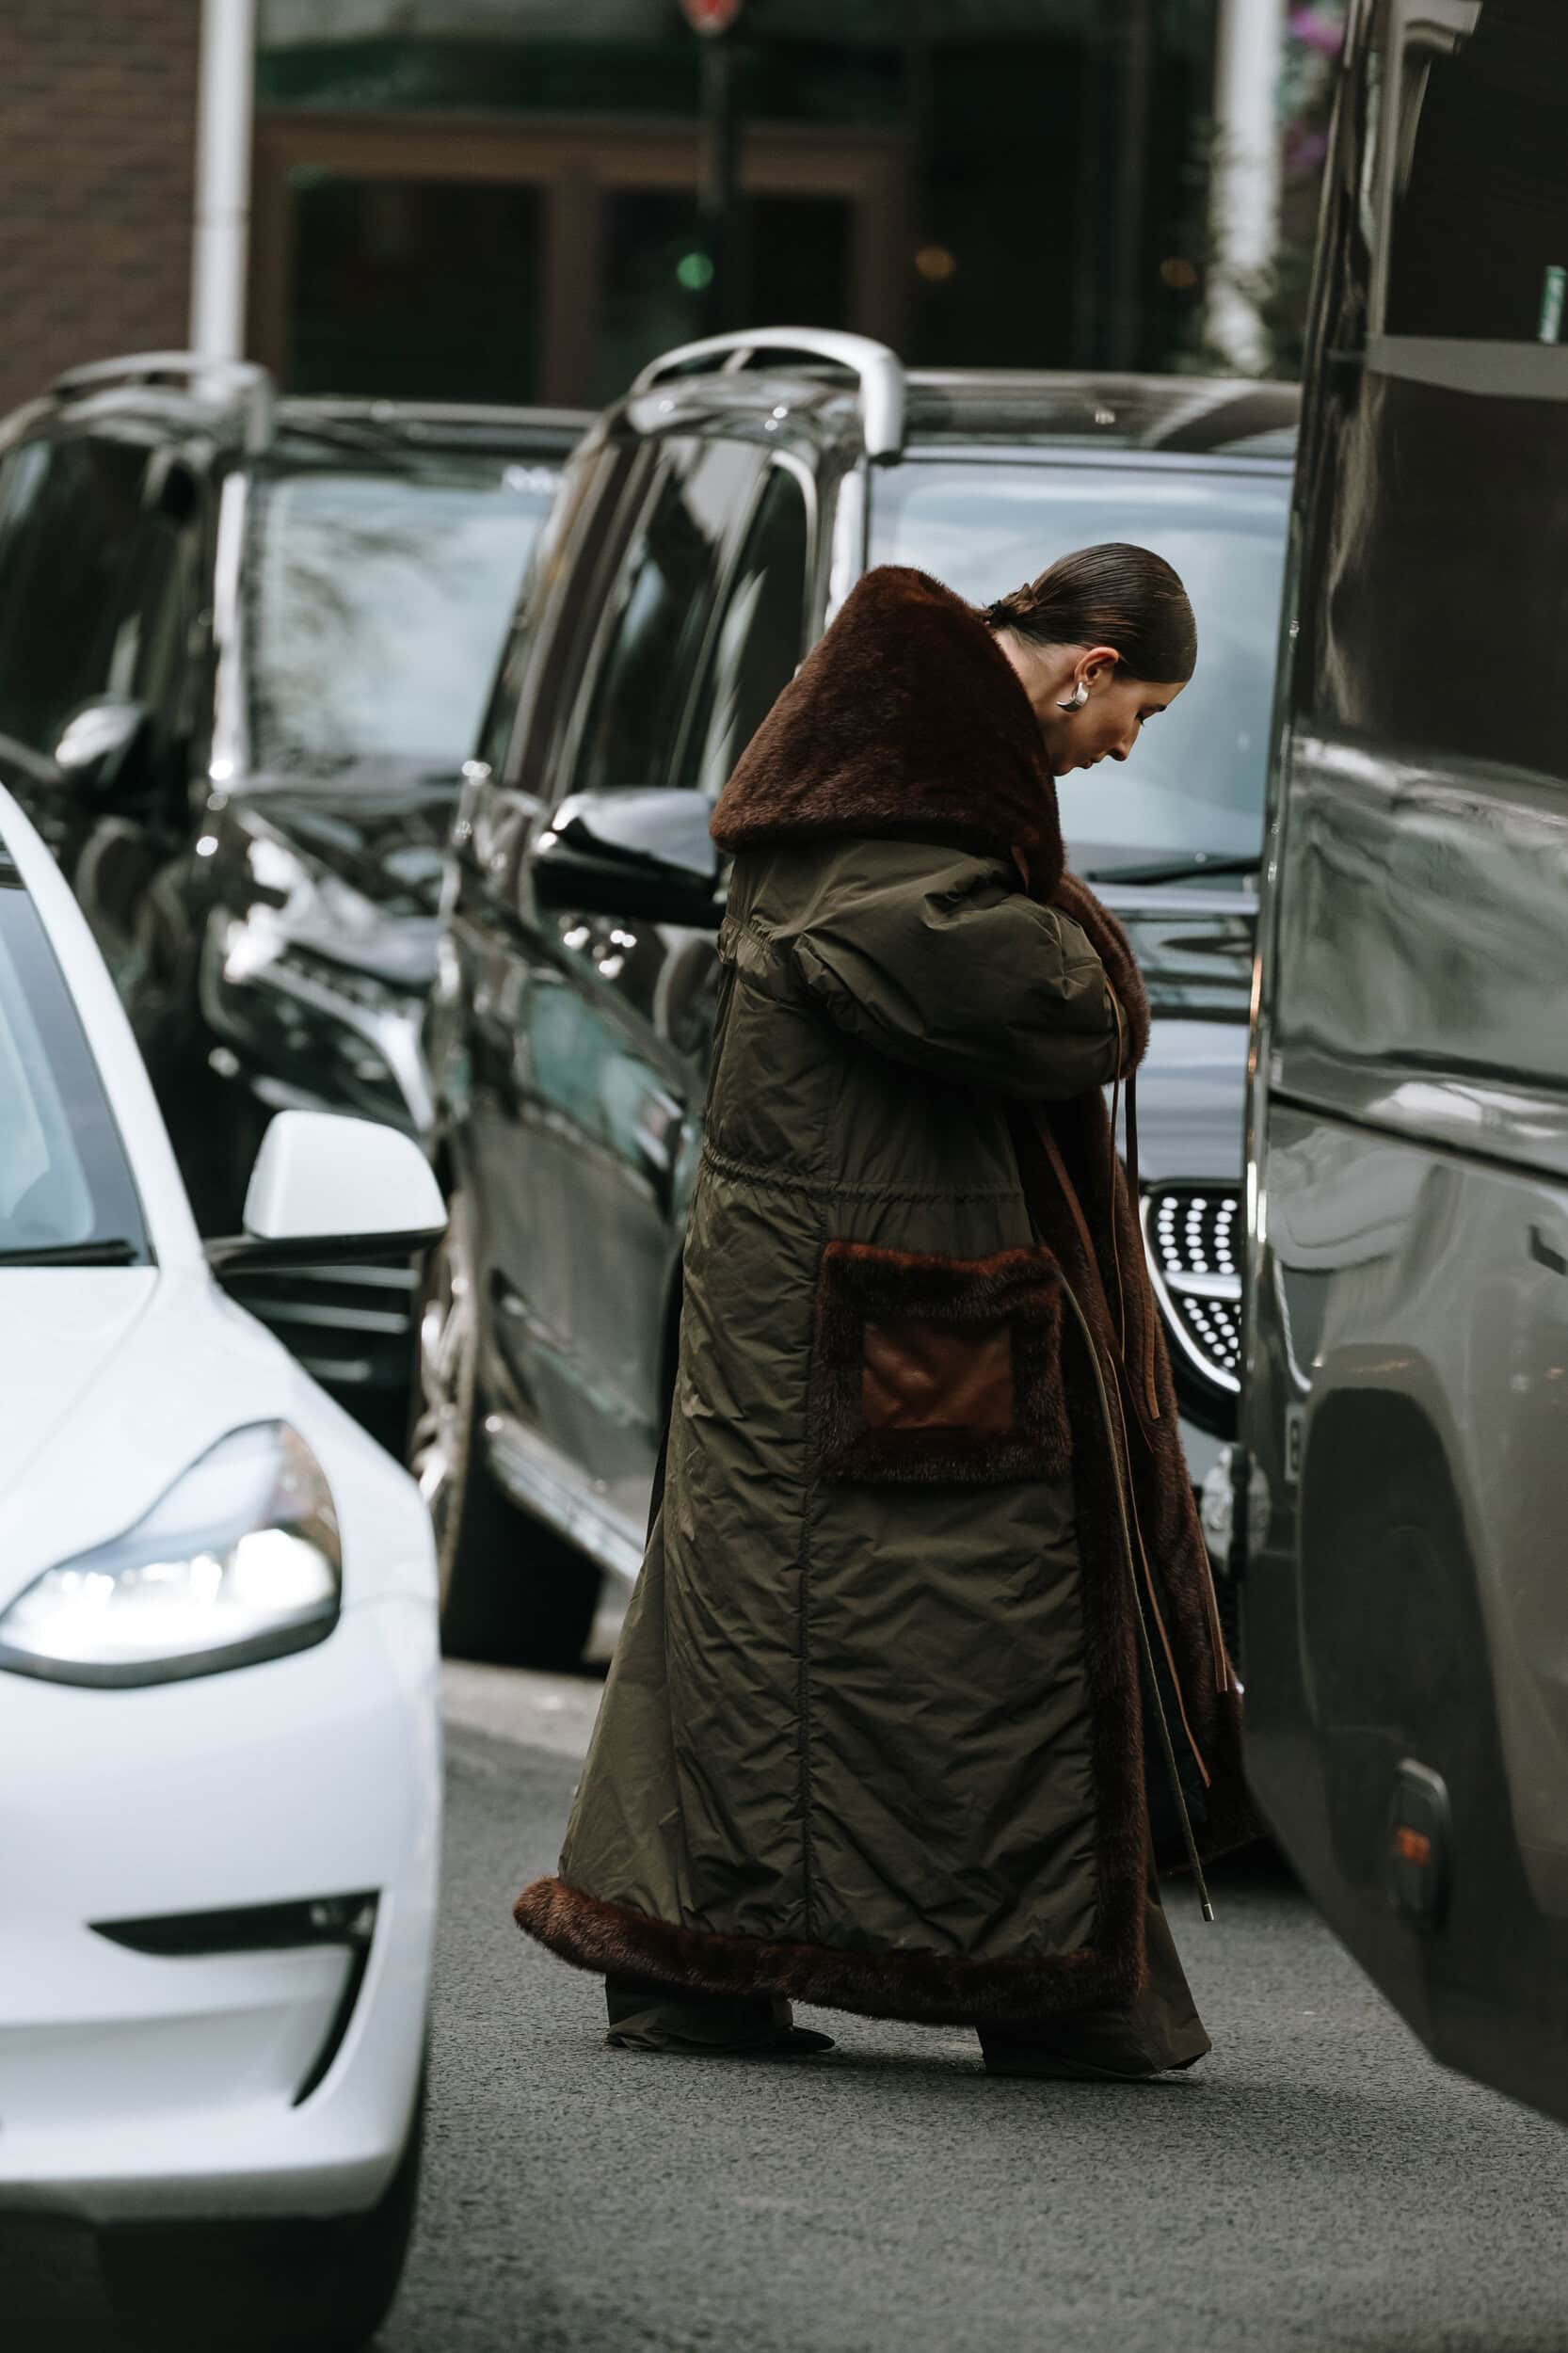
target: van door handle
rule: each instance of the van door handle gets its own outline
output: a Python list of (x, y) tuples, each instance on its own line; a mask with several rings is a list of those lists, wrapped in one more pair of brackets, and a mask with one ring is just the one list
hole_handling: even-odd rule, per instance
[(1560, 1275), (1568, 1276), (1568, 1254), (1549, 1241), (1541, 1225), (1533, 1222), (1529, 1230), (1529, 1255), (1537, 1263)]

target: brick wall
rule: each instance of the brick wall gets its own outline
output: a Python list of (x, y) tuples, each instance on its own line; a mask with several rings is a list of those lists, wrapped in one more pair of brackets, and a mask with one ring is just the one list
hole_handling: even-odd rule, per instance
[(72, 364), (135, 349), (184, 345), (187, 336), (200, 0), (0, 0), (0, 414)]

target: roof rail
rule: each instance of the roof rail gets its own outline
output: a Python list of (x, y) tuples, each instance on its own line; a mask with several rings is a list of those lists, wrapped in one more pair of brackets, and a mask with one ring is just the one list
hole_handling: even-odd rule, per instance
[(671, 350), (644, 369), (631, 387), (632, 394), (642, 393), (671, 378), (699, 372), (693, 363), (709, 360), (720, 363), (718, 373), (744, 371), (758, 353), (777, 352), (824, 360), (845, 369), (857, 379), (866, 455), (872, 462), (889, 462), (902, 455), (905, 392), (904, 364), (890, 348), (868, 338), (846, 332), (807, 328), (770, 328), (737, 331), (698, 341)]
[(507, 431), (573, 432), (580, 436), (593, 424), (595, 411), (521, 404), (481, 404), (361, 396), (305, 394), (286, 394), (280, 400), (280, 415), (290, 422), (309, 424), (315, 420), (359, 422), (391, 430), (452, 427), (492, 428)]
[(233, 402), (243, 412), (247, 450), (265, 449), (272, 438), (276, 389), (268, 372), (256, 363), (182, 351), (153, 351), (79, 365), (56, 377), (49, 388), (53, 397), (169, 381), (184, 383)]

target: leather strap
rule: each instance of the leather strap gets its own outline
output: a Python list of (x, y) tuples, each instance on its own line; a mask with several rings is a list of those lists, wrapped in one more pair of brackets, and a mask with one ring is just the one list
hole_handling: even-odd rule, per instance
[[(1170, 1673), (1187, 1741), (1207, 1787), (1211, 1778), (1187, 1716), (1181, 1687), (1140, 1521), (1128, 1440), (1127, 1419), (1121, 1403), (1121, 1385), (1128, 1377), (1125, 1363), (1119, 1356), (1110, 1369), (1107, 1396), (1113, 1401), (1117, 1427), (1111, 1433), (1128, 1508), (1128, 1520), (1137, 1550), (1144, 1586)], [(1068, 1207), (1092, 1277), (1097, 1274), (1097, 1263), (1083, 1209), (1047, 1117), (1039, 1114), (1035, 1125), (1054, 1177)]]
[[(1126, 1161), (1129, 1201), (1135, 1219), (1141, 1214), (1136, 1083), (1136, 1073), (1131, 1073), (1128, 1080), (1126, 1120)], [(1156, 1339), (1153, 1309), (1145, 1275), (1143, 1361), (1142, 1368), (1145, 1403), (1150, 1420), (1160, 1419), (1156, 1376)]]
[[(1117, 1072), (1111, 1111), (1109, 1172), (1112, 1257), (1116, 1284), (1119, 1342), (1109, 1392), (1115, 1399), (1119, 1436), (1112, 1434), (1121, 1461), (1129, 1520), (1151, 1608), (1180, 1709), (1183, 1729), (1206, 1787), (1211, 1779), (1190, 1723), (1137, 1509), (1126, 1416), (1122, 1408), (1122, 1384), (1132, 1385), (1127, 1359), (1126, 1301), (1120, 1252), (1116, 1196), (1117, 1168), (1116, 1130), (1125, 1051), (1125, 1016), (1109, 980), (1107, 984), (1117, 1030)], [(1034, 1124), (1054, 1177), (1066, 1203), (1084, 1255), (1087, 1272), (1097, 1280), (1099, 1264), (1079, 1196), (1045, 1112), (1039, 1112)], [(1162, 1419), (1157, 1386), (1155, 1312), (1145, 1272), (1143, 1297), (1142, 1393), (1145, 1417), (1152, 1423)], [(1135, 1069), (1126, 1072), (1126, 1184), (1135, 1220), (1141, 1200)], [(1223, 1692), (1232, 1686), (1233, 1674), (1221, 1626), (1211, 1574), (1205, 1577), (1207, 1610), (1218, 1688)], [(1012, 856), (1026, 889), (1032, 885), (1028, 861), (1023, 852), (1016, 846)], [(1150, 1444), (1146, 1432), (1139, 1426), (1145, 1448)]]

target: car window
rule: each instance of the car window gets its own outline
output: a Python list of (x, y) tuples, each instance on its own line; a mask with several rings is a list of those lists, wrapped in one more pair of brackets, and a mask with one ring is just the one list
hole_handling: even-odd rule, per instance
[(681, 778), (713, 800), (801, 659), (809, 528), (805, 491), (795, 474), (781, 463), (773, 467), (729, 586), (727, 601), (712, 638), (688, 735), (686, 759)]
[(1568, 80), (1568, 21), (1559, 0), (1491, 0), (1480, 9), (1409, 10), (1399, 53), (1391, 239), (1384, 323), (1388, 334), (1407, 337), (1556, 344), (1568, 339), (1568, 144), (1563, 136), (1560, 95)]
[(146, 509), (128, 551), (103, 691), (141, 703), (154, 714), (160, 749), (189, 742), (197, 728), (202, 665), (193, 658), (192, 622), (200, 603), (201, 494), (190, 472), (178, 467), (166, 477), (159, 497)]
[(74, 709), (93, 696), (108, 693), (121, 631), (126, 574), (144, 522), (141, 502), (150, 452), (142, 443), (75, 436), (66, 440), (26, 442), (9, 453), (0, 472), (0, 733), (37, 752), (52, 752)]
[(324, 776), (392, 760), (434, 774), (454, 774), (471, 753), (534, 537), (550, 505), (557, 476), (549, 466), (455, 456), (431, 458), (396, 472), (330, 463), (289, 465), (262, 476), (253, 493), (245, 574), (247, 658), (252, 764), (261, 773)]
[(136, 1191), (110, 1110), (75, 1009), (36, 909), (0, 849), (0, 1255), (121, 1240), (145, 1256), (146, 1239)]
[[(548, 729), (551, 711), (531, 712), (526, 745), (513, 746), (518, 716), (541, 631), (548, 631), (551, 643), (569, 649), (576, 640), (599, 552), (613, 517), (616, 492), (635, 454), (631, 444), (595, 440), (573, 455), (564, 469), (557, 492), (536, 536), (473, 753), (496, 778), (510, 783), (508, 757), (536, 752), (535, 718)], [(544, 690), (552, 701), (563, 683), (546, 653), (543, 667), (550, 675)]]
[(941, 461), (909, 463), (876, 478), (872, 517), (872, 559), (924, 568), (975, 604), (986, 603), (1030, 579), (1071, 549), (1116, 539), (1144, 545), (1171, 561), (1186, 584), (1197, 620), (1199, 650), (1196, 675), (1169, 712), (1147, 724), (1130, 760), (1067, 776), (1058, 786), (1064, 831), (1074, 865), (1105, 872), (1167, 855), (1248, 856), (1260, 848), (1288, 492), (1286, 473), (1176, 467)]
[(652, 491), (610, 589), (609, 618), (585, 705), (586, 715), (573, 767), (572, 791), (597, 792), (663, 783), (715, 596), (722, 553), (735, 517), (744, 511), (760, 466), (758, 453), (750, 445), (722, 440), (705, 444), (673, 444), (660, 451)]

